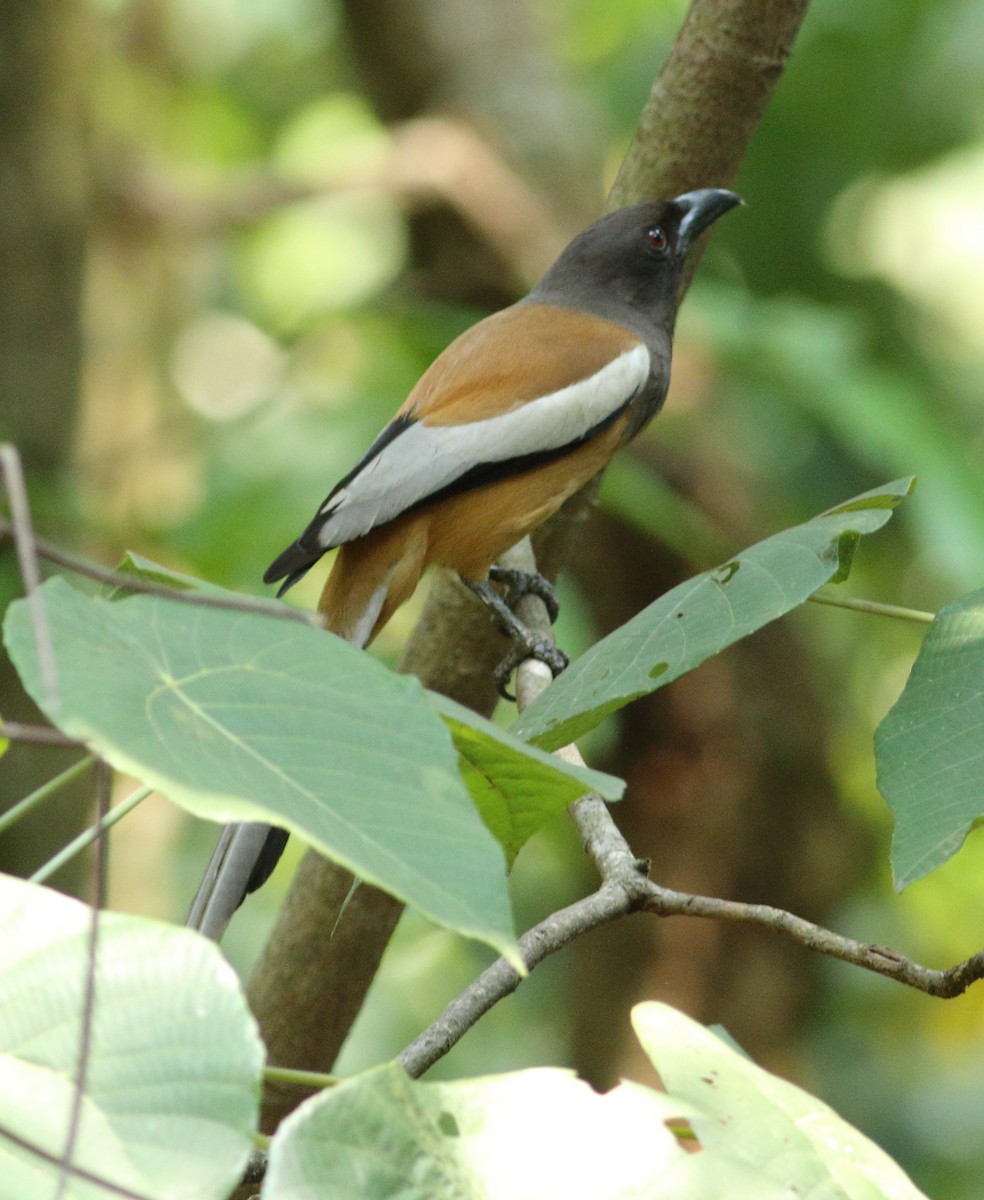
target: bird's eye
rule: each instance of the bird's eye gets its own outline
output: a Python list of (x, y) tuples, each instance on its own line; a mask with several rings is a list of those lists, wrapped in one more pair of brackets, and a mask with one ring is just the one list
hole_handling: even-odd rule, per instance
[(647, 246), (652, 253), (659, 257), (663, 256), (668, 252), (670, 244), (668, 236), (662, 228), (658, 226), (653, 226), (647, 230), (646, 235)]

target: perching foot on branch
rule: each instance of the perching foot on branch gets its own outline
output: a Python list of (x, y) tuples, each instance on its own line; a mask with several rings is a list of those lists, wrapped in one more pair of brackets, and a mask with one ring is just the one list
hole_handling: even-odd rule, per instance
[[(515, 698), (506, 690), (506, 685), (513, 671), (519, 663), (529, 658), (534, 658), (544, 663), (555, 677), (569, 665), (569, 658), (549, 640), (524, 625), (488, 580), (473, 581), (465, 580), (466, 584), (488, 609), (497, 628), (515, 644), (494, 670), (493, 674), (499, 695), (511, 700)], [(541, 578), (524, 572), (508, 572), (509, 575), (521, 576), (528, 580)], [(519, 595), (535, 590), (529, 587)], [(549, 589), (546, 581), (540, 580)]]
[(489, 570), (488, 577), (492, 582), (506, 585), (507, 589), (504, 599), (507, 606), (514, 611), (519, 600), (527, 595), (535, 595), (544, 602), (551, 624), (556, 621), (559, 611), (559, 605), (555, 591), (551, 583), (538, 572), (521, 570), (494, 565)]

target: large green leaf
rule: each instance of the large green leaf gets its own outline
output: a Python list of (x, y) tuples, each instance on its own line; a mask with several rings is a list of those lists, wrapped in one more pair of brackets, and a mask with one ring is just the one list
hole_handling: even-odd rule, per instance
[[(807, 1197), (811, 1200), (926, 1200), (906, 1175), (886, 1154), (816, 1098), (759, 1067), (718, 1036), (666, 1004), (651, 1002), (638, 1005), (632, 1014), (635, 1030), (670, 1096), (680, 1104), (703, 1150), (689, 1164), (695, 1180), (712, 1186), (688, 1194), (712, 1197)], [(736, 1190), (726, 1184), (733, 1168), (741, 1167), (743, 1180), (758, 1180), (758, 1185)]]
[(614, 633), (599, 642), (564, 672), (518, 720), (512, 730), (520, 737), (554, 749), (573, 740), (631, 701), (668, 683), (740, 639), (790, 611), (828, 581), (846, 578), (859, 536), (878, 530), (913, 487), (912, 479), (903, 479), (866, 493), (807, 522), (758, 543), (729, 562), (671, 590)]
[(984, 591), (977, 591), (942, 608), (931, 626), (899, 700), (882, 721), (875, 736), (878, 787), (896, 816), (892, 855), (896, 886), (901, 889), (943, 862), (959, 849), (970, 830), (984, 818)]
[(665, 1096), (626, 1084), (604, 1098), (564, 1069), (539, 1069), (446, 1084), (415, 1083), (395, 1063), (353, 1079), (303, 1104), (281, 1127), (273, 1143), (262, 1200), (473, 1200), (488, 1197), (497, 1200), (625, 1200), (641, 1196), (684, 1200), (685, 1192), (660, 1188), (659, 1181), (688, 1157), (663, 1122), (677, 1114)]
[[(41, 589), (55, 645), (62, 704), (48, 715), (61, 729), (196, 814), (217, 821), (270, 820), (294, 832), (362, 877), (416, 906), (441, 923), (515, 956), (502, 852), (470, 803), (447, 728), (423, 698), (418, 681), (396, 675), (339, 639), (299, 623), (142, 596), (112, 601), (84, 596), (56, 578)], [(29, 690), (43, 706), (29, 612), (22, 601), (11, 606), (4, 631), (8, 649)]]
[[(256, 1127), (263, 1048), (234, 972), (212, 944), (186, 930), (140, 918), (105, 913), (99, 916), (94, 1001), (84, 1100), (73, 1162), (76, 1168), (152, 1200), (206, 1200), (226, 1196), (243, 1171)], [(64, 1150), (78, 1062), (92, 914), (90, 908), (42, 887), (0, 875), (0, 1200), (51, 1200), (58, 1174), (57, 1160)], [(74, 1173), (65, 1197), (103, 1200), (114, 1193)]]
[[(444, 719), (458, 753), (462, 777), (483, 820), (504, 849), (510, 866), (525, 842), (545, 824), (590, 789), (610, 802), (622, 798), (624, 782), (610, 775), (570, 764), (527, 744), (484, 717), (438, 693), (427, 693), (428, 700)], [(132, 552), (127, 554), (119, 570), (147, 581), (182, 588), (207, 588), (210, 592), (235, 598), (235, 594), (172, 571)]]
[[(440, 713), (450, 731), (458, 755), (462, 777), (486, 825), (501, 844), (510, 866), (526, 841), (547, 822), (590, 789), (610, 801), (620, 799), (625, 783), (610, 775), (572, 765), (524, 743), (499, 726), (438, 693), (427, 693), (429, 702)], [(236, 594), (163, 567), (139, 555), (129, 552), (119, 570), (149, 582), (185, 589), (205, 590), (235, 600)]]
[[(435, 1084), (411, 1082), (395, 1064), (369, 1073), (310, 1099), (283, 1124), (273, 1142), (262, 1200), (477, 1200), (488, 1196), (500, 1200), (639, 1200), (784, 1200), (796, 1196), (819, 1200), (925, 1200), (892, 1160), (817, 1100), (754, 1065), (716, 1036), (666, 1005), (646, 1004), (634, 1010), (635, 1025), (667, 1088), (666, 1094), (627, 1082), (602, 1096), (567, 1071), (542, 1068), (489, 1078)], [(684, 1133), (686, 1121), (694, 1133), (693, 1154), (684, 1149), (671, 1129)]]

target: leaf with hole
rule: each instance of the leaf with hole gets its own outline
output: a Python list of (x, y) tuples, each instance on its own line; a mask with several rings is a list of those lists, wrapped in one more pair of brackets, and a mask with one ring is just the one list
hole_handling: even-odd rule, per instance
[(763, 1199), (795, 1197), (828, 1198), (832, 1200), (927, 1200), (902, 1170), (880, 1149), (817, 1098), (761, 1068), (719, 1036), (668, 1005), (648, 1001), (633, 1009), (633, 1024), (638, 1037), (671, 1098), (678, 1103), (702, 1151), (689, 1157), (694, 1191), (685, 1191), (685, 1196)]
[(790, 611), (828, 582), (845, 579), (859, 538), (884, 526), (894, 509), (912, 490), (914, 480), (903, 479), (866, 493), (807, 522), (766, 539), (721, 566), (672, 589), (573, 663), (511, 727), (518, 736), (551, 750), (574, 740), (629, 702), (667, 684), (735, 642)]
[(717, 1036), (665, 1004), (643, 1004), (633, 1014), (638, 1035), (667, 1088), (664, 1093), (626, 1081), (602, 1096), (566, 1070), (538, 1069), (450, 1083), (413, 1083), (396, 1063), (377, 1069), (309, 1099), (284, 1122), (273, 1141), (263, 1200), (318, 1200), (324, 1196), (382, 1200), (474, 1200), (477, 1196), (505, 1200), (639, 1200), (788, 1200), (793, 1196), (851, 1200), (926, 1200), (886, 1155), (815, 1098), (759, 1068)]

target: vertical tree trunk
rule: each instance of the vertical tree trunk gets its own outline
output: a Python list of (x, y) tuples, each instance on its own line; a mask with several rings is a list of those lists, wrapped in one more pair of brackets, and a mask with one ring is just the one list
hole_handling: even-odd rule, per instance
[[(85, 141), (86, 23), (84, 6), (77, 0), (8, 0), (0, 9), (0, 263), (0, 438), (14, 443), (21, 451), (38, 520), (48, 531), (64, 522), (59, 488), (69, 467), (77, 410), (81, 341), (80, 303), (88, 211), (87, 162)], [(36, 866), (46, 847), (59, 845), (84, 818), (84, 782), (5, 835), (3, 847), (3, 866)], [(72, 761), (66, 752), (14, 747), (0, 761), (0, 795), (6, 804), (31, 790)], [(14, 671), (5, 658), (0, 663), (0, 713), (8, 719), (37, 720), (37, 712), (21, 690)], [(7, 553), (0, 567), (0, 589), (5, 606), (20, 588), (13, 556)]]
[(76, 415), (81, 344), (79, 309), (87, 220), (84, 75), (85, 53), (83, 10), (77, 0), (8, 0), (0, 13), (0, 254), (5, 267), (0, 275), (0, 432), (19, 447), (28, 471), (36, 477), (61, 473), (70, 455)]

